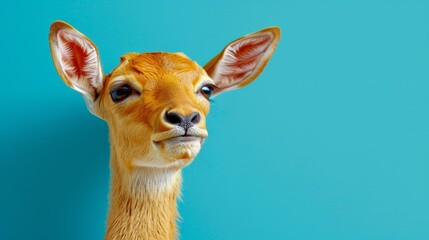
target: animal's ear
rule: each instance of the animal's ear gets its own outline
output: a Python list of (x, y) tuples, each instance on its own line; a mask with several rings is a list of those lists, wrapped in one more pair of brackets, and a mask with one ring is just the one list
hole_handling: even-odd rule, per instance
[(262, 71), (268, 62), (277, 46), (281, 35), (279, 27), (271, 27), (244, 36), (232, 42), (226, 46), (222, 52), (215, 57), (208, 63), (204, 67), (209, 76), (214, 80), (216, 87), (214, 91), (214, 95), (218, 94), (222, 92), (243, 87), (253, 81)]
[(92, 104), (96, 99), (102, 87), (103, 75), (97, 48), (92, 42), (92, 41), (68, 24), (61, 21), (57, 21), (52, 24), (50, 29), (49, 40), (51, 52), (55, 66), (59, 74), (66, 84), (80, 93), (84, 96), (90, 110), (91, 110)]

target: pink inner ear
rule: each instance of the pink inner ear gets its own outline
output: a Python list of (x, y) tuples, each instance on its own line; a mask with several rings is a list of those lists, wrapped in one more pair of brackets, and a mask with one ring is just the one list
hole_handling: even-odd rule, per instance
[(221, 75), (221, 77), (227, 79), (229, 83), (224, 85), (235, 84), (232, 82), (238, 82), (242, 80), (254, 70), (260, 61), (263, 55), (271, 42), (273, 38), (270, 34), (265, 34), (257, 36), (248, 37), (238, 41), (227, 47), (222, 62), (219, 67), (217, 74)]
[(231, 45), (230, 47), (235, 50), (236, 54), (236, 58), (240, 60), (247, 60), (253, 58), (254, 58), (264, 51), (268, 46), (269, 42), (272, 38), (268, 35), (261, 35), (263, 36), (259, 36), (248, 38), (244, 40)]
[(65, 71), (69, 78), (78, 78), (78, 79), (84, 76), (84, 72), (83, 70), (85, 65), (85, 59), (90, 55), (79, 45), (75, 43), (77, 42), (69, 41), (70, 42), (65, 41), (64, 37), (60, 35), (61, 36), (59, 36), (64, 43), (67, 50), (69, 54), (65, 55), (62, 55), (61, 61), (62, 60), (64, 64), (65, 64), (71, 67), (65, 70)]
[(99, 65), (97, 52), (94, 46), (84, 37), (78, 34), (65, 29), (57, 32), (58, 49), (58, 53), (61, 67), (65, 74), (76, 87), (89, 91), (88, 86), (98, 87), (99, 75)]

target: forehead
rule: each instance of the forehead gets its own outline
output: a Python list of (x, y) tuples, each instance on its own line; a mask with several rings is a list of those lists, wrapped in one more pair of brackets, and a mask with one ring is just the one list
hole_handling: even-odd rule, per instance
[(203, 68), (202, 68), (195, 62), (191, 60), (182, 53), (175, 53), (156, 52), (152, 53), (144, 53), (140, 54), (134, 53), (128, 53), (121, 57), (121, 63), (111, 74), (111, 80), (118, 76), (129, 75), (133, 75), (134, 79), (143, 84), (147, 81), (172, 80), (180, 81), (186, 84), (195, 84), (200, 81), (202, 77), (208, 77)]

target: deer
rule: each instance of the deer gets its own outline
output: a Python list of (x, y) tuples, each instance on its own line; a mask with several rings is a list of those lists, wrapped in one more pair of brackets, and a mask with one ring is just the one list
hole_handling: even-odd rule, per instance
[(208, 135), (206, 127), (206, 118), (209, 111), (211, 98), (225, 92), (243, 87), (255, 80), (264, 69), (277, 47), (281, 35), (279, 27), (270, 27), (241, 37), (226, 45), (224, 49), (203, 67), (184, 54), (163, 52), (127, 53), (120, 57), (120, 63), (108, 74), (104, 74), (97, 47), (91, 40), (67, 23), (62, 21), (56, 21), (50, 26), (49, 43), (54, 65), (61, 79), (70, 87), (82, 95), (90, 112), (94, 115), (106, 121), (109, 129), (110, 155), (110, 178), (109, 205), (105, 236), (105, 240), (122, 239), (145, 239), (170, 240), (179, 238), (177, 223), (178, 216), (177, 201), (181, 196), (182, 169), (194, 160)]

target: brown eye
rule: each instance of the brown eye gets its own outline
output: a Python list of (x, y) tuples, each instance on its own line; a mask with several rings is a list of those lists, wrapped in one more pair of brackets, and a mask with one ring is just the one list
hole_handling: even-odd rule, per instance
[(129, 85), (125, 84), (119, 87), (112, 90), (110, 94), (113, 101), (115, 102), (119, 102), (125, 99), (132, 94), (133, 90), (132, 89)]
[(213, 86), (211, 85), (207, 85), (203, 86), (200, 90), (200, 93), (205, 97), (208, 99), (212, 96), (213, 92)]

